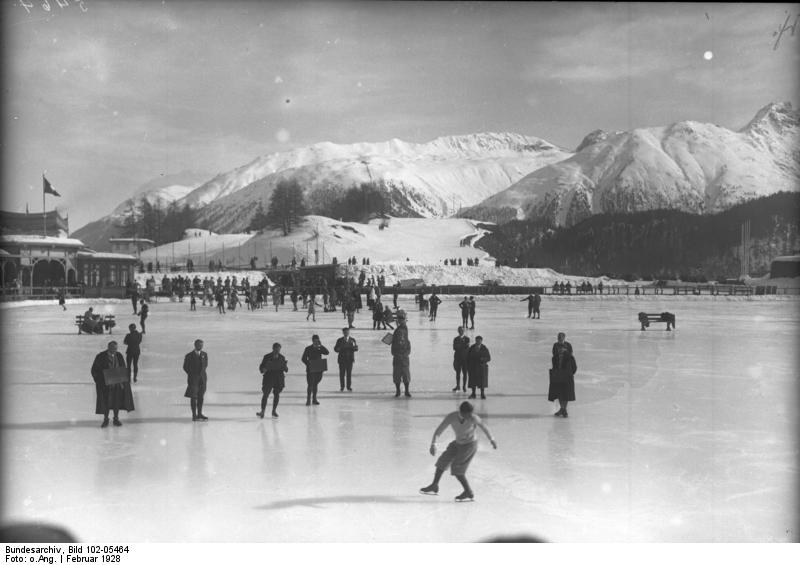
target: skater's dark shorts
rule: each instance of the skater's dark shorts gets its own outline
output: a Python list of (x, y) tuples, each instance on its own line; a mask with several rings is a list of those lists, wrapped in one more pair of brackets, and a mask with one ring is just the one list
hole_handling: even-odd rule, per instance
[(204, 375), (200, 376), (194, 375), (188, 377), (187, 386), (184, 396), (193, 399), (197, 399), (203, 396), (206, 391), (207, 377)]
[(450, 466), (452, 475), (464, 475), (472, 459), (477, 451), (477, 441), (464, 444), (459, 444), (454, 441), (452, 441), (438, 459), (435, 465), (437, 469), (445, 470)]
[(398, 384), (401, 382), (408, 385), (410, 381), (410, 365), (409, 356), (399, 355), (393, 357), (393, 383)]

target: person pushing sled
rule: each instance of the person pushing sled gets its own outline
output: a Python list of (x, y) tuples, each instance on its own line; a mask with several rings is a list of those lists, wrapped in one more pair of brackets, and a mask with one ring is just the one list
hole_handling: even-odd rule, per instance
[(452, 426), (456, 437), (439, 457), (435, 465), (435, 475), (431, 484), (419, 490), (422, 494), (437, 495), (439, 488), (438, 483), (445, 470), (451, 466), (451, 472), (461, 484), (465, 490), (454, 499), (459, 502), (474, 500), (474, 495), (465, 475), (468, 467), (477, 450), (477, 439), (474, 431), (478, 426), (486, 435), (495, 450), (497, 445), (489, 430), (478, 416), (473, 413), (473, 405), (467, 401), (463, 401), (459, 407), (459, 411), (448, 414), (434, 432), (430, 450), (432, 456), (436, 456), (436, 442), (438, 437), (448, 426)]

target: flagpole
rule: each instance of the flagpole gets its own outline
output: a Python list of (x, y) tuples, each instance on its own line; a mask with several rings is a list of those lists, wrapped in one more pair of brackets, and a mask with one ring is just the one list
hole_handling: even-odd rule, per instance
[(47, 236), (46, 231), (46, 224), (45, 203), (45, 193), (44, 188), (45, 176), (43, 171), (43, 193), (42, 191), (43, 199), (43, 232), (45, 237)]

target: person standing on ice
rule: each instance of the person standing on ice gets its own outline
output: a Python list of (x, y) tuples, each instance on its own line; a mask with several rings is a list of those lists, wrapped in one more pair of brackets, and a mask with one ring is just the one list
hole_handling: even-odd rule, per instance
[(527, 318), (531, 318), (532, 313), (533, 309), (533, 296), (534, 295), (530, 294), (528, 296), (520, 300), (521, 302), (526, 301), (528, 301), (528, 313)]
[(474, 296), (470, 296), (468, 303), (468, 314), (470, 322), (470, 329), (474, 329), (474, 318), (475, 316), (476, 304)]
[(461, 325), (466, 329), (468, 328), (469, 316), (469, 301), (467, 296), (464, 296), (464, 300), (457, 305), (461, 308), (462, 323)]
[(437, 315), (438, 309), (438, 305), (443, 301), (439, 298), (434, 291), (428, 300), (429, 304), (429, 321), (435, 321)]
[(473, 399), (476, 398), (476, 387), (480, 388), (482, 400), (486, 398), (484, 390), (488, 383), (488, 362), (492, 359), (488, 348), (482, 342), (482, 336), (477, 336), (474, 343), (469, 349), (467, 353), (467, 368), (469, 375), (469, 386), (472, 392), (469, 398)]
[(278, 414), (276, 410), (279, 402), (280, 394), (285, 385), (285, 372), (289, 372), (286, 358), (280, 353), (282, 344), (275, 342), (272, 347), (272, 352), (265, 355), (258, 369), (262, 374), (262, 388), (261, 411), (255, 414), (263, 419), (270, 392), (273, 392), (273, 399), (272, 416), (278, 419)]
[(557, 340), (552, 349), (552, 368), (548, 396), (549, 401), (559, 400), (560, 410), (553, 415), (568, 417), (567, 408), (568, 401), (575, 401), (574, 375), (578, 369), (573, 353), (573, 349), (570, 343), (565, 341), (565, 335), (562, 331), (557, 334)]
[(128, 376), (130, 380), (132, 371), (133, 378), (133, 382), (137, 382), (138, 378), (138, 360), (141, 352), (140, 347), (142, 339), (141, 333), (136, 330), (136, 324), (129, 324), (129, 334), (125, 335), (124, 342), (126, 346), (126, 364), (128, 368)]
[(316, 322), (315, 313), (315, 307), (322, 305), (315, 302), (315, 295), (311, 294), (308, 299), (307, 322), (310, 316), (314, 322)]
[(396, 389), (395, 397), (400, 397), (400, 387), (401, 381), (405, 389), (405, 397), (412, 397), (409, 391), (410, 377), (410, 362), (409, 358), (411, 349), (406, 322), (406, 313), (402, 310), (398, 310), (396, 314), (397, 326), (392, 335), (391, 350), (393, 358), (393, 379)]
[(149, 312), (149, 307), (145, 301), (141, 299), (140, 306), (140, 310), (139, 314), (140, 320), (140, 325), (142, 328), (141, 334), (146, 334), (145, 327), (145, 320), (147, 319)]
[(436, 455), (437, 438), (448, 426), (452, 427), (456, 437), (447, 447), (437, 460), (435, 466), (435, 474), (431, 484), (419, 490), (422, 494), (438, 495), (439, 487), (439, 481), (445, 470), (450, 466), (452, 475), (460, 482), (464, 489), (462, 493), (454, 498), (457, 502), (474, 500), (474, 494), (465, 476), (468, 467), (477, 450), (477, 439), (475, 431), (478, 427), (484, 432), (494, 449), (497, 449), (497, 443), (489, 430), (478, 416), (473, 413), (473, 405), (467, 401), (460, 403), (459, 411), (448, 414), (434, 432), (431, 445), (429, 450), (432, 456)]
[(470, 338), (464, 335), (464, 327), (460, 325), (457, 329), (458, 335), (454, 338), (453, 343), (454, 356), (453, 365), (456, 375), (456, 387), (451, 390), (456, 393), (462, 385), (460, 378), (463, 374), (463, 391), (466, 392), (468, 379), (467, 366), (467, 356), (470, 345)]
[(187, 387), (184, 396), (190, 398), (190, 402), (193, 421), (207, 421), (208, 419), (203, 413), (203, 400), (207, 385), (207, 376), (208, 356), (206, 352), (202, 350), (204, 343), (200, 338), (194, 341), (194, 350), (186, 354), (183, 363), (183, 369), (187, 376)]
[(322, 355), (328, 355), (329, 351), (326, 347), (322, 345), (319, 336), (315, 334), (312, 337), (312, 344), (306, 347), (301, 358), (301, 362), (306, 366), (307, 388), (307, 397), (306, 406), (312, 404), (317, 405), (321, 404), (317, 400), (318, 386), (322, 378), (324, 371), (320, 369), (322, 359)]
[(106, 385), (104, 370), (125, 367), (125, 360), (117, 350), (117, 341), (110, 341), (107, 346), (107, 350), (101, 352), (96, 355), (91, 368), (91, 374), (96, 386), (96, 414), (105, 416), (101, 426), (103, 429), (109, 425), (109, 412), (113, 410), (113, 426), (122, 426), (118, 416), (121, 408), (129, 412), (134, 410), (133, 396), (129, 382)]
[(342, 328), (343, 337), (338, 338), (333, 350), (338, 353), (339, 376), (340, 382), (340, 392), (344, 391), (346, 386), (347, 391), (352, 391), (351, 386), (352, 370), (354, 362), (354, 353), (359, 350), (355, 339), (349, 336), (349, 327)]

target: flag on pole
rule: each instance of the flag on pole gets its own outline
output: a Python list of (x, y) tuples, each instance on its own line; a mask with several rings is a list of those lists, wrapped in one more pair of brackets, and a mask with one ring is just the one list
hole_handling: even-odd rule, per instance
[(43, 190), (44, 194), (51, 194), (55, 196), (60, 197), (60, 194), (56, 191), (53, 188), (49, 181), (43, 176)]

